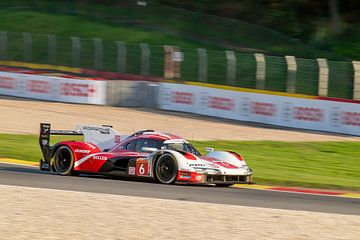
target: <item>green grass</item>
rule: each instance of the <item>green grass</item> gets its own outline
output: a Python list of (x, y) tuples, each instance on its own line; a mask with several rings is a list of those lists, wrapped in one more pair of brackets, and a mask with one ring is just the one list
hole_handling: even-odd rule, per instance
[[(297, 142), (291, 143), (283, 142), (261, 141), (193, 141), (193, 144), (204, 153), (204, 149), (208, 146), (213, 147), (217, 150), (233, 150), (239, 152), (246, 160), (248, 164), (254, 171), (254, 180), (260, 184), (271, 184), (312, 187), (325, 188), (338, 188), (360, 190), (360, 162), (358, 157), (360, 152), (360, 142)], [(3, 157), (34, 161), (38, 161), (41, 157), (37, 136), (33, 135), (22, 135), (0, 134), (0, 158)], [(76, 140), (80, 138), (76, 137), (53, 137), (52, 142), (63, 140)]]
[(292, 143), (284, 142), (260, 141), (253, 142), (249, 141), (242, 142), (228, 141), (213, 141), (203, 142), (195, 141), (194, 144), (198, 149), (204, 149), (207, 145), (219, 150), (235, 150), (243, 156), (248, 164), (254, 171), (254, 179), (257, 183), (272, 184), (326, 188), (339, 188), (360, 189), (360, 163), (359, 159), (360, 151), (360, 142), (296, 142)]
[(139, 27), (124, 24), (118, 25), (110, 24), (76, 15), (53, 14), (40, 12), (28, 11), (11, 11), (7, 12), (1, 12), (0, 19), (0, 31), (17, 32), (29, 32), (33, 34), (51, 34), (59, 36), (76, 36), (81, 38), (90, 40), (94, 38), (100, 38), (109, 41), (123, 41), (131, 43), (146, 43), (158, 45), (166, 44), (171, 45), (178, 45), (183, 47), (192, 48), (200, 46), (204, 46), (212, 48), (220, 49), (220, 47), (214, 44), (208, 44), (200, 43), (195, 40), (183, 39), (180, 37), (169, 34), (165, 32), (161, 32), (149, 30)]

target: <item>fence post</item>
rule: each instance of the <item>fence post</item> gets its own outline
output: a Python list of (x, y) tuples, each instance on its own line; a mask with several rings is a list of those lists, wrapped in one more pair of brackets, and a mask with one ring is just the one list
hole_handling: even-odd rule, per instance
[(354, 84), (353, 100), (360, 100), (360, 61), (352, 61), (354, 72)]
[(167, 79), (180, 79), (181, 73), (180, 69), (181, 67), (181, 63), (183, 60), (183, 54), (180, 50), (179, 47), (175, 46), (164, 45), (163, 47), (164, 51), (164, 78)]
[(23, 33), (23, 48), (24, 52), (23, 53), (23, 60), (26, 62), (31, 62), (32, 56), (32, 38), (30, 33)]
[(265, 89), (265, 85), (266, 69), (266, 64), (264, 54), (259, 53), (255, 53), (256, 67), (256, 88), (259, 89)]
[(318, 91), (318, 95), (321, 96), (328, 96), (328, 80), (329, 70), (327, 62), (327, 60), (323, 58), (317, 58), (318, 66), (319, 70), (319, 74)]
[(145, 43), (141, 43), (140, 45), (141, 51), (141, 75), (145, 76), (149, 76), (150, 70), (150, 50), (149, 45)]
[(7, 44), (8, 40), (7, 36), (7, 32), (0, 31), (0, 60), (6, 60), (7, 58)]
[(56, 36), (54, 35), (47, 35), (48, 39), (48, 63), (54, 65), (56, 64), (57, 52), (57, 43)]
[(93, 39), (94, 43), (95, 50), (94, 57), (94, 68), (97, 70), (101, 70), (103, 66), (103, 46), (102, 39), (101, 39), (95, 38), (97, 39)]
[(164, 50), (164, 78), (167, 79), (173, 79), (174, 77), (174, 73), (173, 64), (172, 55), (174, 51), (174, 47), (172, 46), (165, 45), (163, 46)]
[(199, 65), (198, 74), (199, 74), (198, 79), (201, 82), (207, 82), (208, 66), (208, 58), (207, 54), (206, 49), (201, 48), (197, 48), (199, 63), (198, 67)]
[(285, 57), (287, 64), (287, 69), (288, 73), (287, 80), (287, 92), (290, 93), (295, 93), (296, 91), (296, 77), (297, 67), (296, 58), (293, 56), (285, 56)]
[(122, 41), (116, 41), (117, 49), (117, 70), (118, 72), (125, 73), (126, 71), (126, 65), (127, 55), (126, 46), (124, 42)]
[(72, 66), (75, 67), (80, 67), (80, 63), (81, 49), (81, 44), (80, 39), (81, 38), (72, 36), (71, 38), (72, 48)]
[(234, 85), (236, 80), (236, 59), (235, 52), (233, 51), (226, 51), (227, 67), (227, 83), (231, 85)]

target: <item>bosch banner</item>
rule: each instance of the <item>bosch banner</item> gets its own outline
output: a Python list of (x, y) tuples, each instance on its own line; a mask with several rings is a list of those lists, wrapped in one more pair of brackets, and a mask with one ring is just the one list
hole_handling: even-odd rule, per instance
[(106, 81), (88, 80), (84, 80), (47, 76), (43, 75), (23, 74), (4, 72), (0, 72), (0, 94), (14, 96), (44, 100), (66, 102), (81, 103), (102, 105), (106, 103)]
[(166, 83), (162, 83), (159, 92), (159, 108), (166, 110), (173, 110), (219, 117), (237, 120), (262, 123), (297, 128), (349, 134), (360, 136), (360, 104), (321, 100), (297, 98), (254, 93), (242, 92), (188, 85)]

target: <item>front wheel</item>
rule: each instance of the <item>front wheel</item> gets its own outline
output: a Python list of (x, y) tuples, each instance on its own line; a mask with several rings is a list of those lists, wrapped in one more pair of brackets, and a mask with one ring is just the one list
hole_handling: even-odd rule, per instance
[(53, 165), (54, 169), (58, 174), (66, 176), (71, 175), (73, 175), (74, 161), (74, 157), (72, 152), (70, 148), (66, 146), (62, 146), (58, 148), (54, 155), (54, 160)]
[(161, 183), (166, 184), (173, 184), (175, 183), (177, 178), (178, 168), (177, 163), (174, 157), (170, 154), (165, 154), (161, 156), (160, 156), (155, 166), (155, 176), (157, 180)]

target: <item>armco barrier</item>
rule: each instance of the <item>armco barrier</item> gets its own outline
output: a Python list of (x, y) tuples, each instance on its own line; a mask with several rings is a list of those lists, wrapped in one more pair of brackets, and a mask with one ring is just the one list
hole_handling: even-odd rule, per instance
[(275, 125), (296, 128), (340, 133), (356, 135), (360, 136), (360, 104), (321, 100), (299, 98), (244, 92), (226, 90), (197, 86), (168, 83), (161, 83), (158, 96), (158, 105), (160, 109), (180, 111), (243, 121), (255, 122)]
[(29, 74), (23, 74), (4, 72), (0, 72), (0, 94), (20, 97), (53, 101), (68, 102), (92, 104), (97, 104), (101, 105), (106, 104), (106, 81), (88, 80), (83, 80), (48, 76)]

